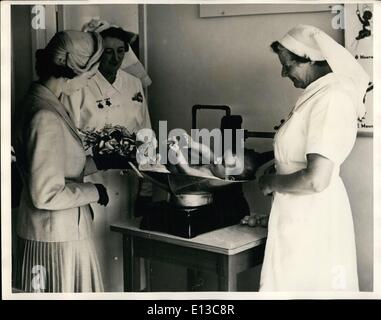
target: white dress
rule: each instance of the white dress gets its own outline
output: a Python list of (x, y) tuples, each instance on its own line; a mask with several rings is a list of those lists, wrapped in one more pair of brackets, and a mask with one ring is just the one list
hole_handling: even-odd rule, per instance
[[(78, 128), (85, 130), (92, 129), (102, 129), (106, 124), (115, 125), (122, 125), (134, 133), (143, 128), (151, 128), (151, 123), (142, 85), (139, 79), (119, 69), (114, 83), (110, 84), (99, 71), (95, 75), (84, 88), (69, 96), (64, 96), (61, 100)], [(121, 175), (119, 170), (109, 170), (98, 172), (87, 177), (87, 181), (105, 184), (110, 200), (106, 208), (99, 205), (92, 205), (95, 215), (94, 219), (96, 244), (101, 267), (106, 291), (123, 289), (123, 283), (117, 280), (122, 279), (122, 243), (118, 234), (110, 231), (110, 224), (133, 216), (134, 205), (138, 194), (138, 179), (134, 173)], [(136, 98), (140, 92), (140, 99)]]
[[(110, 84), (98, 70), (92, 79), (91, 78), (87, 86), (69, 96), (63, 96), (61, 100), (64, 104), (78, 128), (83, 129), (102, 129), (105, 124), (120, 125), (127, 127), (130, 131), (135, 132), (142, 128), (151, 128), (150, 119), (142, 85), (139, 79), (127, 73), (122, 70), (118, 70), (114, 83)], [(141, 99), (136, 98), (139, 93), (141, 94)]]
[(306, 155), (312, 153), (319, 154), (333, 161), (335, 165), (333, 175), (328, 187), (322, 192), (307, 195), (275, 192), (269, 221), (268, 236), (261, 276), (260, 291), (333, 291), (337, 290), (358, 291), (358, 285), (355, 240), (351, 210), (345, 187), (339, 175), (340, 166), (349, 154), (355, 144), (357, 129), (357, 118), (356, 111), (345, 85), (331, 72), (309, 85), (297, 102), (288, 119), (277, 132), (274, 141), (275, 162), (277, 173), (287, 175), (307, 167)]

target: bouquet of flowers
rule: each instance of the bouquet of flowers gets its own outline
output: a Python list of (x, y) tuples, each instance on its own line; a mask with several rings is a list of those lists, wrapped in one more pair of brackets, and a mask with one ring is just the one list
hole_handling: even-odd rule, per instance
[(107, 124), (102, 129), (98, 130), (92, 129), (85, 131), (82, 130), (80, 131), (83, 136), (83, 141), (85, 150), (92, 149), (94, 156), (95, 154), (102, 155), (117, 155), (131, 159), (135, 159), (136, 155), (137, 145), (136, 134), (130, 132), (127, 128), (118, 125), (114, 126)]

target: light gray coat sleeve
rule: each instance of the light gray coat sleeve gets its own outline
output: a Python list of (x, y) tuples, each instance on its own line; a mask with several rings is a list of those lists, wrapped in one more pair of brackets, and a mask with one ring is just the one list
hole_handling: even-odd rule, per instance
[(76, 182), (81, 175), (86, 161), (85, 157), (78, 157), (78, 173), (77, 177), (67, 177), (65, 173), (67, 165), (72, 163), (67, 161), (68, 154), (65, 151), (64, 130), (62, 120), (57, 117), (54, 113), (47, 110), (41, 110), (35, 114), (31, 121), (30, 128), (27, 137), (28, 173), (29, 171), (28, 183), (31, 199), (35, 207), (39, 209), (52, 210), (63, 210), (82, 206), (94, 202), (98, 201), (99, 196), (96, 188), (93, 183)]

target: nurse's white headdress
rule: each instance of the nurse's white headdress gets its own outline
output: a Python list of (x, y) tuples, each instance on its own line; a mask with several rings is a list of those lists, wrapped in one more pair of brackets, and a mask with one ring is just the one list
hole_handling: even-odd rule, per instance
[[(129, 45), (129, 50), (125, 55), (121, 67), (123, 69), (127, 72), (135, 76), (141, 80), (143, 87), (149, 86), (152, 82), (145, 69), (141, 62), (138, 59), (133, 51)], [(112, 27), (121, 28), (118, 26), (110, 23), (104, 20), (93, 19), (82, 27), (82, 31), (87, 32), (95, 32), (99, 33)], [(129, 42), (132, 43), (137, 39), (137, 34), (130, 32), (124, 31), (129, 34), (131, 38)]]
[(335, 75), (339, 76), (346, 80), (351, 86), (353, 98), (357, 100), (357, 112), (360, 119), (365, 113), (364, 98), (369, 82), (369, 76), (362, 67), (352, 55), (351, 53), (329, 36), (321, 30), (313, 26), (305, 25), (298, 25), (290, 30), (279, 42), (284, 47), (298, 56), (308, 58), (313, 61), (321, 61), (326, 60)]

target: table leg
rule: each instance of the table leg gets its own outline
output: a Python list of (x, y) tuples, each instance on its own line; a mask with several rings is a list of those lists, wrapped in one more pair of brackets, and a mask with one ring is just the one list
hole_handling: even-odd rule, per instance
[(148, 259), (144, 259), (144, 265), (145, 267), (143, 272), (145, 272), (146, 278), (146, 286), (145, 291), (150, 292), (151, 292), (151, 261)]
[(125, 292), (129, 292), (134, 291), (135, 268), (134, 249), (134, 245), (133, 243), (134, 241), (133, 237), (127, 236), (129, 235), (123, 235), (123, 268), (124, 286), (124, 290)]
[(197, 291), (202, 290), (204, 283), (204, 281), (202, 277), (206, 275), (201, 272), (201, 271), (193, 269), (189, 269), (188, 267), (187, 272), (187, 291)]
[(194, 285), (196, 277), (195, 272), (196, 274), (195, 270), (187, 268), (187, 292), (194, 291)]
[(218, 291), (237, 291), (237, 266), (235, 256), (220, 255), (218, 262)]

